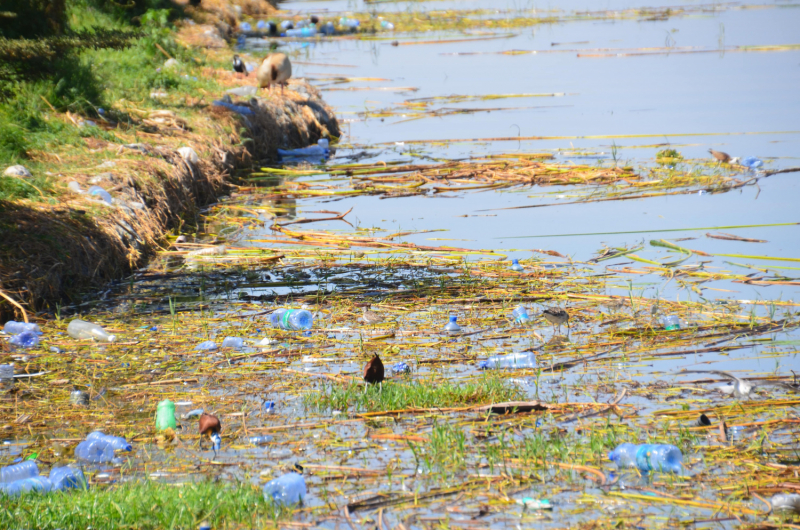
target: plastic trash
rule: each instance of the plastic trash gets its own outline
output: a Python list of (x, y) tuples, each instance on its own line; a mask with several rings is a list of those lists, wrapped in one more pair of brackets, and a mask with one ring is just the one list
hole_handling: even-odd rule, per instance
[(449, 322), (445, 325), (444, 330), (449, 333), (453, 334), (454, 333), (458, 333), (461, 331), (461, 327), (457, 323), (457, 316), (449, 316)]
[(88, 191), (89, 195), (92, 195), (109, 204), (113, 204), (113, 199), (111, 195), (105, 190), (102, 187), (94, 185), (89, 188)]
[(317, 145), (313, 145), (308, 147), (288, 150), (278, 149), (279, 158), (297, 158), (320, 157), (326, 157), (330, 154), (329, 141), (328, 139), (323, 138), (318, 140)]
[(339, 21), (340, 26), (353, 30), (356, 30), (360, 25), (360, 20), (345, 17), (341, 17)]
[(28, 169), (21, 165), (15, 165), (9, 167), (4, 170), (3, 174), (7, 176), (13, 176), (25, 178), (33, 176)]
[(156, 420), (156, 430), (160, 431), (163, 430), (176, 428), (175, 411), (175, 404), (169, 400), (163, 400), (157, 405)]
[(183, 420), (184, 419), (192, 419), (200, 417), (204, 412), (204, 409), (200, 408), (201, 409), (194, 409), (182, 415)]
[(293, 309), (279, 308), (270, 315), (270, 322), (273, 328), (280, 328), (286, 330), (306, 330), (311, 328), (313, 324), (313, 315), (308, 311), (303, 309), (299, 310)]
[(75, 390), (70, 393), (70, 404), (78, 406), (85, 406), (89, 404), (89, 396), (86, 392), (79, 390)]
[(277, 504), (292, 505), (301, 502), (307, 493), (305, 481), (302, 475), (295, 473), (288, 473), (266, 483), (263, 489), (265, 497), (268, 501), (271, 497)]
[(195, 347), (195, 351), (212, 351), (217, 349), (217, 345), (215, 342), (211, 341), (204, 341), (199, 344)]
[(218, 451), (220, 449), (221, 445), (221, 440), (222, 442), (221, 435), (218, 433), (213, 433), (209, 436), (212, 442), (212, 446), (214, 451)]
[(741, 164), (751, 169), (755, 169), (759, 168), (763, 166), (763, 161), (755, 157), (745, 157), (741, 162)]
[(237, 349), (241, 349), (244, 344), (244, 339), (240, 337), (225, 337), (222, 343), (222, 347), (224, 348), (228, 347)]
[(0, 389), (11, 389), (14, 385), (14, 364), (0, 364)]
[(87, 482), (81, 469), (76, 466), (71, 466), (67, 466), (57, 467), (52, 469), (48, 478), (51, 484), (51, 491), (60, 491), (72, 488), (80, 488), (85, 489), (87, 486)]
[(318, 31), (322, 34), (327, 35), (331, 35), (335, 34), (335, 27), (333, 23), (332, 22), (328, 22), (320, 27), (319, 27)]
[(101, 440), (110, 445), (115, 450), (130, 452), (132, 450), (132, 446), (125, 438), (106, 434), (100, 431), (94, 431), (87, 436), (86, 441)]
[(782, 493), (774, 495), (771, 499), (771, 503), (773, 512), (778, 511), (793, 511), (800, 514), (800, 494), (792, 493)]
[(244, 32), (247, 31), (252, 31), (252, 27), (250, 23), (246, 22), (241, 22), (239, 25), (239, 30)]
[(511, 270), (519, 272), (524, 270), (524, 266), (520, 265), (518, 259), (513, 259), (512, 261)]
[(78, 319), (74, 319), (69, 324), (67, 328), (67, 332), (70, 337), (80, 340), (87, 339), (93, 339), (102, 342), (114, 342), (115, 338), (115, 335), (110, 335), (99, 325)]
[(536, 359), (533, 352), (524, 352), (490, 357), (486, 360), (479, 362), (478, 367), (481, 369), (509, 369), (532, 368), (536, 368)]
[(281, 29), (286, 30), (293, 29), (294, 25), (292, 21), (290, 20), (285, 20), (281, 22), (280, 27)]
[(248, 97), (253, 96), (257, 94), (257, 87), (249, 85), (237, 87), (227, 90), (226, 93), (232, 95), (242, 97)]
[(12, 320), (7, 322), (4, 326), (3, 331), (6, 333), (11, 335), (18, 334), (28, 331), (32, 332), (38, 335), (43, 335), (38, 325), (34, 323), (17, 322)]
[(38, 466), (34, 460), (27, 460), (20, 463), (0, 468), (0, 483), (8, 483), (32, 477), (39, 476), (39, 471)]
[(609, 453), (609, 459), (615, 462), (619, 468), (637, 467), (643, 474), (653, 470), (665, 472), (682, 473), (682, 453), (676, 446), (665, 444), (643, 444), (639, 445), (628, 443), (623, 443)]
[(391, 31), (394, 30), (394, 26), (392, 23), (385, 20), (381, 20), (380, 25), (381, 28), (387, 30)]
[(199, 163), (199, 157), (196, 151), (191, 147), (185, 146), (177, 149), (176, 152), (188, 163), (195, 166)]
[(113, 447), (105, 440), (100, 439), (94, 439), (80, 442), (74, 451), (76, 458), (94, 464), (113, 462), (112, 463), (116, 461)]
[(0, 492), (12, 497), (15, 497), (30, 491), (49, 492), (52, 486), (50, 480), (46, 477), (37, 476), (33, 477), (27, 478), (9, 483), (0, 483)]
[(517, 499), (515, 503), (523, 505), (526, 509), (533, 510), (552, 510), (553, 507), (549, 500), (545, 499), (534, 499), (530, 497), (525, 497), (522, 499)]
[(232, 103), (222, 100), (216, 100), (212, 102), (212, 105), (217, 106), (221, 106), (238, 113), (242, 115), (253, 115), (254, 111), (249, 107), (240, 105), (236, 105)]
[(261, 30), (266, 30), (269, 28), (269, 24), (265, 21), (263, 20), (259, 20), (256, 24), (256, 29)]
[(305, 27), (297, 29), (291, 29), (286, 31), (285, 34), (288, 37), (299, 37), (303, 38), (312, 37), (316, 35), (317, 31), (315, 27), (311, 26), (312, 27)]
[(673, 315), (671, 316), (666, 316), (661, 319), (661, 322), (665, 330), (669, 331), (681, 329), (681, 321), (679, 317)]
[(263, 404), (263, 408), (265, 413), (273, 413), (275, 409), (275, 402), (273, 401), (265, 401)]
[(79, 183), (73, 180), (67, 184), (68, 189), (76, 193), (81, 194), (85, 193), (85, 190), (82, 189)]
[(395, 364), (391, 368), (392, 372), (396, 375), (401, 374), (407, 374), (411, 372), (410, 366), (406, 363), (401, 361)]
[(514, 322), (519, 323), (524, 323), (529, 321), (529, 316), (527, 310), (524, 306), (520, 305), (512, 311), (512, 315), (514, 319)]
[(13, 335), (9, 342), (13, 346), (26, 349), (36, 347), (39, 343), (39, 335), (31, 331), (26, 331), (18, 334)]
[(255, 445), (263, 445), (272, 441), (274, 436), (266, 435), (262, 435), (260, 436), (253, 436), (248, 438), (248, 443)]

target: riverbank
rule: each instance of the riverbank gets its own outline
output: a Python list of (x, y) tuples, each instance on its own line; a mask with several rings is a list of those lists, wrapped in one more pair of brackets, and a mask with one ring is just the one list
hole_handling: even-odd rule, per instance
[[(22, 48), (28, 65), (50, 54), (67, 63), (39, 76), (11, 75), (5, 80), (0, 126), (6, 134), (0, 153), (3, 170), (11, 166), (24, 167), (0, 179), (0, 289), (31, 311), (55, 311), (78, 300), (79, 294), (100, 287), (146, 264), (153, 251), (168, 245), (168, 235), (195, 235), (200, 209), (235, 189), (237, 171), (274, 158), (279, 147), (303, 147), (323, 137), (339, 137), (337, 119), (315, 89), (302, 80), (292, 80), (285, 94), (261, 92), (258, 97), (231, 97), (234, 107), (217, 105), (231, 88), (256, 85), (256, 78), (230, 72), (231, 48), (227, 45), (240, 16), (267, 13), (272, 7), (265, 2), (250, 0), (243, 2), (203, 2), (203, 10), (167, 2), (169, 9), (150, 9), (139, 17), (139, 27), (84, 3), (68, 4), (66, 18), (74, 33), (38, 39), (35, 50)], [(63, 39), (85, 39), (87, 19), (99, 26), (120, 31), (113, 43), (97, 32), (90, 37), (99, 41), (97, 49), (61, 50)], [(4, 319), (22, 317), (14, 306), (2, 299), (0, 313)], [(35, 41), (3, 40), (4, 51), (10, 48)], [(110, 193), (111, 203), (102, 199), (103, 193), (89, 194), (93, 185)]]

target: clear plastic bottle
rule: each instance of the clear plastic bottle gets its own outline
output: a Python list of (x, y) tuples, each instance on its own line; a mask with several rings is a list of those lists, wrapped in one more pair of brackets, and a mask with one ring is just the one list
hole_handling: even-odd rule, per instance
[(750, 168), (751, 169), (755, 169), (759, 168), (763, 166), (763, 161), (755, 157), (745, 157), (741, 162), (741, 164)]
[(67, 328), (67, 332), (70, 337), (80, 340), (91, 339), (102, 342), (114, 342), (116, 337), (107, 333), (101, 326), (79, 319), (74, 319), (69, 324)]
[(238, 27), (239, 30), (243, 32), (247, 32), (252, 31), (252, 27), (250, 23), (246, 22), (241, 22)]
[(49, 492), (51, 488), (51, 481), (46, 477), (36, 476), (9, 483), (0, 483), (0, 493), (3, 493), (11, 497), (15, 497), (29, 491)]
[(343, 27), (353, 30), (357, 30), (360, 25), (360, 21), (358, 19), (354, 19), (345, 17), (339, 19), (339, 24)]
[(529, 321), (529, 316), (527, 310), (524, 306), (520, 305), (512, 311), (512, 315), (515, 323), (525, 323)]
[(444, 330), (449, 333), (453, 334), (461, 332), (461, 327), (457, 323), (457, 316), (449, 316), (449, 322), (445, 325)]
[(38, 325), (34, 323), (17, 322), (12, 320), (7, 322), (4, 326), (3, 331), (8, 334), (13, 335), (21, 333), (28, 331), (32, 332), (38, 335), (43, 335)]
[(199, 344), (195, 347), (195, 351), (212, 351), (217, 349), (218, 348), (216, 343), (212, 341), (204, 341)]
[(194, 409), (182, 415), (183, 420), (184, 419), (191, 419), (198, 418), (204, 413), (204, 409), (200, 408), (198, 409)]
[(14, 384), (14, 364), (0, 364), (0, 389), (8, 389), (13, 388)]
[(51, 484), (51, 491), (59, 491), (72, 488), (87, 488), (87, 482), (81, 469), (76, 466), (69, 465), (67, 466), (57, 467), (52, 469), (48, 478)]
[(115, 458), (113, 447), (105, 440), (98, 439), (88, 440), (80, 442), (74, 451), (76, 458), (91, 463), (101, 463), (114, 462)]
[(335, 34), (335, 27), (333, 23), (330, 21), (323, 25), (319, 28), (319, 33), (327, 35), (331, 35)]
[(279, 308), (270, 315), (270, 320), (272, 327), (288, 330), (306, 330), (311, 328), (313, 324), (313, 315), (308, 311), (303, 309), (299, 310)]
[(113, 199), (111, 195), (107, 191), (101, 187), (96, 185), (92, 185), (88, 191), (89, 195), (94, 196), (105, 202), (109, 204), (113, 204)]
[(330, 153), (329, 140), (325, 138), (318, 139), (317, 145), (313, 145), (303, 148), (291, 149), (287, 150), (283, 149), (278, 149), (278, 153), (281, 158), (291, 158), (314, 157), (327, 157)]
[(263, 445), (272, 441), (274, 436), (266, 435), (262, 435), (260, 436), (253, 436), (248, 438), (248, 443), (255, 445)]
[(32, 477), (35, 477), (39, 475), (39, 471), (38, 466), (34, 460), (27, 460), (20, 463), (0, 468), (0, 482), (4, 483), (8, 483)]
[(615, 462), (619, 468), (637, 467), (643, 474), (654, 470), (663, 472), (682, 473), (682, 453), (676, 446), (665, 444), (643, 444), (639, 445), (628, 443), (623, 443), (609, 453), (609, 459)]
[(277, 504), (292, 505), (302, 502), (307, 493), (305, 481), (303, 476), (297, 473), (288, 473), (266, 483), (263, 489), (265, 497), (268, 501), (271, 497)]
[(87, 441), (98, 440), (102, 440), (109, 444), (114, 450), (118, 450), (130, 452), (132, 450), (132, 446), (125, 438), (106, 434), (100, 431), (96, 431), (89, 434), (86, 439)]
[(513, 259), (512, 261), (511, 270), (519, 272), (524, 270), (524, 266), (520, 265), (518, 259)]
[(289, 30), (294, 28), (294, 25), (292, 21), (288, 20), (283, 20), (280, 25), (281, 29), (285, 30)]
[(385, 20), (381, 20), (380, 25), (381, 28), (389, 31), (393, 31), (394, 29), (394, 25), (390, 22)]
[(24, 332), (13, 335), (9, 341), (9, 344), (18, 348), (22, 348), (27, 349), (36, 347), (39, 343), (39, 335), (34, 332), (30, 331), (24, 331)]
[(478, 367), (484, 369), (511, 369), (532, 368), (536, 368), (536, 359), (533, 352), (523, 352), (521, 353), (515, 353), (499, 356), (493, 356), (484, 361), (479, 362)]
[(671, 314), (670, 316), (666, 316), (661, 319), (661, 323), (666, 331), (678, 330), (682, 327), (681, 325), (682, 323), (680, 318)]
[(771, 499), (771, 503), (773, 512), (778, 511), (793, 511), (800, 514), (800, 494), (792, 493), (782, 493), (774, 495)]
[(406, 362), (402, 362), (402, 361), (395, 364), (391, 367), (392, 373), (396, 375), (401, 374), (408, 374), (412, 371), (409, 366)]
[(316, 35), (317, 31), (315, 27), (311, 26), (312, 27), (306, 27), (295, 29), (291, 29), (286, 31), (285, 33), (287, 37), (298, 37), (305, 38), (312, 37)]
[(239, 337), (225, 337), (222, 343), (222, 348), (228, 347), (237, 349), (241, 349), (244, 344), (243, 338)]

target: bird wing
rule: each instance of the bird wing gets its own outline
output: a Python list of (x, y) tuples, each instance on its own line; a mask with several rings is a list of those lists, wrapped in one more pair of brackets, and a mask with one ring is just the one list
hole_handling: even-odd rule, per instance
[(722, 371), (708, 370), (685, 370), (685, 369), (678, 373), (707, 373), (719, 375), (725, 377), (730, 380), (738, 382), (742, 382), (742, 380), (734, 375), (727, 372)]

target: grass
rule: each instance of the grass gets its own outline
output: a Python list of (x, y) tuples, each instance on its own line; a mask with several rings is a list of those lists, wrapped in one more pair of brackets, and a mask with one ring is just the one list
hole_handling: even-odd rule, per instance
[(392, 380), (384, 381), (382, 392), (377, 386), (372, 386), (365, 391), (363, 384), (355, 383), (348, 385), (330, 385), (315, 393), (307, 394), (304, 398), (306, 406), (312, 409), (321, 410), (329, 409), (344, 410), (351, 408), (360, 411), (400, 410), (411, 408), (457, 407), (515, 400), (519, 398), (521, 394), (518, 389), (502, 378), (492, 375), (485, 375), (467, 383), (459, 384), (448, 381), (416, 381)]
[(76, 530), (90, 527), (95, 530), (129, 528), (142, 529), (196, 529), (201, 522), (206, 521), (215, 529), (258, 528), (270, 525), (288, 513), (288, 509), (277, 506), (265, 500), (260, 489), (251, 485), (239, 483), (224, 486), (211, 481), (174, 485), (145, 481), (125, 483), (107, 488), (95, 488), (46, 494), (30, 493), (18, 498), (4, 498), (0, 504), (0, 528), (24, 528)]

